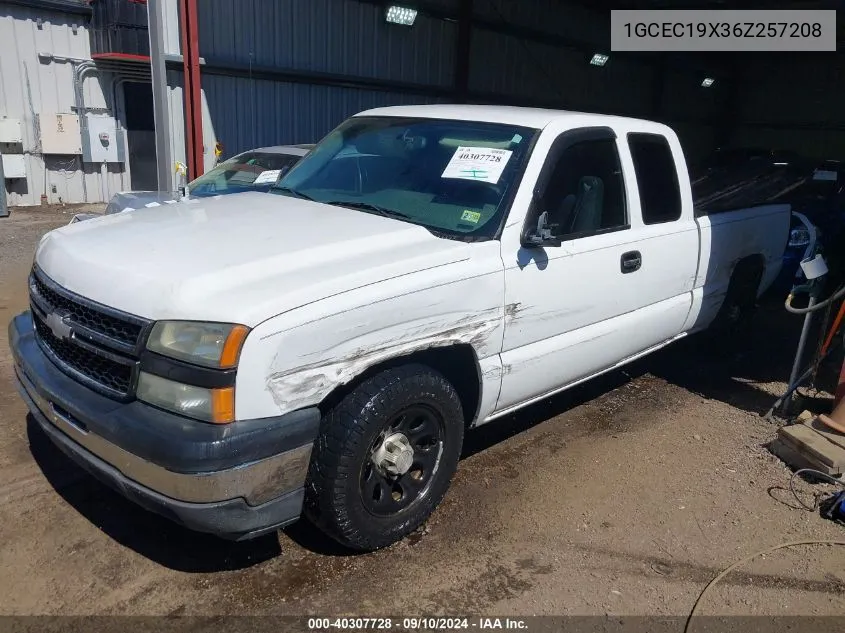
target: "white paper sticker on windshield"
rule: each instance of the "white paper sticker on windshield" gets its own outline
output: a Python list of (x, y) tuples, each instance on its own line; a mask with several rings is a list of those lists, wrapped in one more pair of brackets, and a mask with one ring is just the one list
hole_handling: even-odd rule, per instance
[(157, 202), (153, 201), (146, 204), (145, 205), (146, 208), (151, 208), (160, 206), (161, 205)]
[(820, 181), (837, 181), (837, 172), (830, 170), (815, 170), (813, 177), (813, 180)]
[(499, 180), (512, 155), (513, 151), (490, 148), (478, 147), (468, 147), (460, 146), (447, 165), (441, 177), (446, 178), (471, 180), (496, 184)]
[(254, 180), (252, 184), (261, 184), (274, 183), (278, 178), (282, 170), (267, 170), (258, 175), (258, 177)]

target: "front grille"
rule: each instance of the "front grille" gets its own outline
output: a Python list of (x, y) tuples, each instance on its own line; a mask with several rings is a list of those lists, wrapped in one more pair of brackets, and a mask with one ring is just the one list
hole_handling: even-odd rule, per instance
[(30, 301), (37, 340), (48, 356), (62, 371), (100, 393), (119, 400), (130, 400), (133, 396), (133, 382), (139, 356), (150, 322), (133, 315), (126, 314), (88, 300), (59, 286), (36, 267), (30, 278)]
[(48, 348), (55, 357), (70, 368), (98, 384), (121, 395), (127, 395), (131, 389), (132, 366), (122, 364), (96, 354), (73, 343), (56, 338), (40, 318), (34, 318), (36, 332), (42, 344)]
[(41, 279), (34, 274), (32, 280), (37, 292), (53, 311), (59, 310), (67, 313), (69, 319), (78, 324), (122, 343), (135, 347), (142, 332), (142, 326), (138, 323), (132, 323), (109, 315), (66, 297), (51, 288)]

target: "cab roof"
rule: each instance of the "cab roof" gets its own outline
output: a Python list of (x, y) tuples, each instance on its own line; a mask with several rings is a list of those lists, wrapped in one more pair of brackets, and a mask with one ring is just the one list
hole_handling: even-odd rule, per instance
[(542, 129), (554, 121), (572, 119), (574, 124), (583, 125), (585, 117), (599, 125), (624, 122), (635, 123), (637, 127), (645, 125), (658, 127), (660, 124), (642, 119), (573, 111), (522, 107), (490, 105), (436, 104), (432, 105), (397, 106), (377, 108), (358, 113), (356, 116), (388, 116), (480, 121)]

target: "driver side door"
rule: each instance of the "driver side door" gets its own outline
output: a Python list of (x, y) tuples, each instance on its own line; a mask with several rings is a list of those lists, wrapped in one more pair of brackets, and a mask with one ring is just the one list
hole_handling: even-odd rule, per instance
[[(528, 215), (528, 227), (545, 210), (553, 236), (560, 240), (560, 246), (525, 247), (514, 230), (503, 237), (506, 303), (512, 316), (506, 324), (502, 354), (503, 374), (497, 413), (540, 398), (597, 373), (672, 336), (651, 319), (647, 285), (655, 280), (642, 270), (650, 263), (643, 260), (638, 199), (631, 157), (624, 140), (607, 126), (566, 131), (554, 141), (540, 176), (542, 195)], [(678, 310), (679, 330), (687, 311)]]

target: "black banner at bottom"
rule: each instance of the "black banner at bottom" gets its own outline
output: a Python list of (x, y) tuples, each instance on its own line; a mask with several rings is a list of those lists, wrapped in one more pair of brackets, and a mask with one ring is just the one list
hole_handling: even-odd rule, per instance
[(845, 615), (840, 617), (802, 616), (777, 617), (755, 616), (697, 616), (688, 622), (686, 617), (634, 616), (528, 616), (215, 616), (0, 616), (0, 633), (228, 633), (298, 633), (346, 631), (356, 633), (377, 632), (506, 631), (526, 633), (675, 633), (760, 633), (782, 632), (797, 633), (845, 633)]

